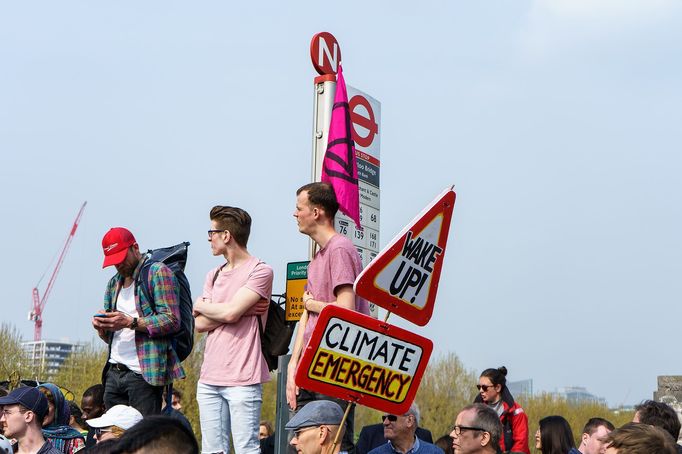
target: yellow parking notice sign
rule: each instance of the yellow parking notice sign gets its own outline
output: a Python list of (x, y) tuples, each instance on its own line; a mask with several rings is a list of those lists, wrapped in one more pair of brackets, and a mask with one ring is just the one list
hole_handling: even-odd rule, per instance
[(285, 310), (286, 312), (285, 321), (299, 321), (304, 310), (303, 295), (305, 291), (307, 282), (307, 271), (310, 261), (304, 261), (300, 262), (287, 263), (286, 304)]

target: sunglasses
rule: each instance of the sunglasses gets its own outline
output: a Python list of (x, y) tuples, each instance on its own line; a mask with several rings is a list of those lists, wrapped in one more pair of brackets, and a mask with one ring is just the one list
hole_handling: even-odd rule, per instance
[[(396, 422), (398, 418), (398, 416), (396, 415), (390, 414), (386, 414), (381, 416), (382, 422), (384, 422), (387, 418), (389, 422)], [(401, 416), (410, 416), (409, 414), (405, 414)]]
[(94, 432), (94, 436), (100, 436), (104, 433), (109, 433), (113, 431), (111, 429), (95, 428)]
[(495, 385), (476, 385), (476, 386), (479, 391), (482, 390), (484, 391), (482, 392), (487, 392), (489, 388), (494, 388)]
[(312, 429), (316, 429), (321, 426), (309, 426), (311, 427), (300, 428), (294, 431), (294, 434), (295, 438), (300, 438), (300, 434), (304, 432)]

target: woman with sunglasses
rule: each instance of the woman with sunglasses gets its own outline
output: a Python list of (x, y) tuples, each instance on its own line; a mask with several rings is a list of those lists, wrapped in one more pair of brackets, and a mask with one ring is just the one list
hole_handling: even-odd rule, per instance
[(112, 407), (100, 417), (87, 420), (86, 423), (94, 429), (94, 436), (98, 444), (105, 441), (120, 438), (125, 432), (143, 419), (142, 415), (138, 410), (133, 407), (124, 405), (116, 405)]
[(572, 432), (569, 424), (564, 417), (557, 416), (549, 416), (544, 418), (539, 421), (539, 427), (535, 435), (536, 448), (543, 454), (580, 454), (580, 451), (576, 449)]
[(505, 366), (496, 369), (490, 368), (485, 370), (480, 374), (478, 387), (479, 393), (473, 402), (478, 403), (483, 402), (497, 412), (503, 427), (503, 435), (500, 440), (500, 449), (506, 453), (519, 453), (530, 454), (528, 439), (528, 419), (526, 413), (514, 399), (506, 385), (507, 370)]

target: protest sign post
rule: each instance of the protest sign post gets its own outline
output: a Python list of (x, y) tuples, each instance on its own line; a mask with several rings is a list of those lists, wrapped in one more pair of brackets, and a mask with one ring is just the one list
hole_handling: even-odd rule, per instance
[(354, 288), (357, 294), (394, 313), (422, 327), (427, 324), (432, 315), (445, 252), (456, 195), (452, 188), (445, 190), (438, 196), (395, 237), (360, 274), (355, 281)]
[(314, 331), (301, 359), (295, 381), (301, 387), (392, 414), (403, 414), (409, 409), (419, 386), (433, 348), (432, 341), (402, 328), (390, 325), (365, 315), (330, 304), (321, 311)]

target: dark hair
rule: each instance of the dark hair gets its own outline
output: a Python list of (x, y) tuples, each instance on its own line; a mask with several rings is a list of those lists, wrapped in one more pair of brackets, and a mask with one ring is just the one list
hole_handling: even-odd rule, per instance
[(480, 377), (486, 377), (490, 379), (493, 385), (502, 385), (503, 389), (506, 385), (506, 380), (507, 370), (505, 366), (502, 366), (496, 369), (490, 368), (485, 370), (481, 373)]
[(197, 454), (199, 450), (197, 441), (192, 432), (178, 420), (164, 415), (148, 416), (126, 431), (120, 439), (115, 453), (126, 453), (143, 452), (149, 454)]
[(482, 403), (474, 403), (463, 408), (460, 412), (471, 410), (475, 410), (475, 417), (471, 426), (480, 427), (490, 434), (491, 438), (490, 444), (495, 450), (499, 446), (502, 433), (502, 426), (497, 412), (487, 405)]
[(619, 454), (640, 454), (644, 453), (669, 454), (677, 454), (677, 449), (676, 444), (671, 435), (659, 427), (646, 424), (634, 423), (628, 423), (609, 433), (605, 438), (606, 446), (615, 448)]
[[(492, 368), (484, 370), (479, 377), (488, 377), (493, 385), (501, 385), (501, 400), (508, 404), (509, 406), (513, 406), (515, 402), (514, 398), (506, 385), (506, 380), (507, 370), (505, 366), (502, 366), (496, 369)], [(483, 402), (481, 394), (477, 392), (474, 402), (479, 403)]]
[(588, 420), (583, 429), (583, 433), (587, 433), (585, 434), (591, 435), (597, 431), (599, 427), (603, 426), (610, 431), (613, 431), (615, 427), (611, 422), (603, 418), (597, 417), (593, 417)]
[(339, 208), (339, 204), (334, 190), (331, 184), (320, 182), (313, 182), (305, 185), (299, 188), (296, 193), (298, 195), (305, 191), (307, 194), (309, 204), (322, 208), (330, 220), (333, 220)]
[(676, 440), (678, 439), (681, 427), (681, 423), (675, 410), (665, 403), (647, 400), (634, 407), (635, 411), (639, 416), (639, 422), (658, 427), (666, 431)]
[(436, 440), (434, 444), (442, 450), (446, 454), (454, 454), (453, 445), (452, 446), (453, 440), (452, 436), (445, 435)]
[(274, 430), (271, 423), (269, 421), (265, 420), (261, 420), (259, 424), (259, 427), (262, 426), (266, 427), (267, 435), (270, 436), (274, 434)]
[(92, 397), (93, 405), (98, 406), (103, 405), (104, 387), (102, 384), (96, 384), (91, 386), (85, 390), (82, 397)]
[(220, 229), (228, 230), (237, 243), (242, 247), (246, 248), (249, 239), (251, 224), (251, 216), (244, 210), (236, 207), (224, 206), (214, 206), (210, 212), (210, 220), (215, 221)]
[(543, 418), (539, 421), (541, 444), (541, 450), (542, 454), (565, 454), (569, 452), (571, 448), (575, 447), (573, 435), (569, 424), (566, 419), (561, 416), (555, 415)]
[(180, 401), (183, 397), (183, 394), (179, 389), (175, 388), (173, 388), (172, 391), (172, 395), (177, 397)]
[(82, 416), (82, 411), (78, 405), (73, 401), (67, 401), (70, 410), (71, 416), (73, 416), (75, 421), (78, 426), (82, 428), (86, 428), (86, 424)]

